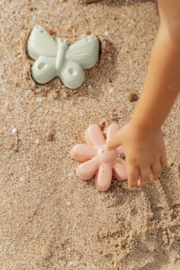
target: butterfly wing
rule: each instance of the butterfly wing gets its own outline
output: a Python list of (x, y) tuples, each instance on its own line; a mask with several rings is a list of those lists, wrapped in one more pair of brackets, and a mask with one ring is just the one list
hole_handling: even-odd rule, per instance
[(58, 48), (57, 47), (57, 43), (45, 29), (39, 26), (36, 26), (32, 31), (29, 38), (28, 43), (28, 53), (31, 58), (35, 60), (40, 56), (56, 57), (57, 55)]
[(85, 38), (73, 44), (67, 49), (65, 57), (66, 59), (67, 60), (75, 62), (81, 65), (83, 69), (85, 69), (90, 68), (94, 66), (98, 58), (99, 54), (99, 43), (98, 39), (94, 36), (90, 36), (90, 37)]
[(31, 69), (32, 73), (32, 76), (35, 81), (41, 84), (44, 84), (52, 80), (56, 75), (56, 68), (55, 66), (56, 60), (55, 56), (54, 58), (52, 57), (40, 56), (34, 63)]
[(85, 73), (83, 69), (78, 63), (66, 60), (65, 59), (63, 66), (63, 67), (59, 75), (60, 78), (64, 85), (65, 84), (68, 88), (72, 89), (75, 89), (81, 86), (83, 82), (85, 77)]

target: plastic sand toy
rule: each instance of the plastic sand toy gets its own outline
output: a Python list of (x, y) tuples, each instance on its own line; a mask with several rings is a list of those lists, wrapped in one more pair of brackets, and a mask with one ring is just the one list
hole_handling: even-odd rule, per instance
[(104, 135), (98, 125), (91, 125), (85, 133), (86, 141), (88, 145), (80, 144), (75, 146), (71, 152), (71, 157), (79, 161), (84, 161), (77, 169), (77, 176), (83, 180), (87, 180), (91, 178), (95, 175), (95, 185), (100, 191), (104, 191), (108, 190), (111, 184), (113, 174), (117, 180), (122, 181), (127, 180), (127, 175), (126, 164), (125, 159), (121, 158), (124, 154), (122, 147), (118, 147), (117, 149), (110, 151), (107, 148), (107, 143), (114, 135), (120, 128), (118, 124), (111, 124), (106, 130)]
[(98, 39), (94, 36), (89, 36), (71, 45), (69, 39), (62, 41), (59, 37), (56, 42), (48, 32), (40, 26), (36, 26), (32, 31), (29, 38), (28, 43), (28, 54), (32, 59), (36, 60), (32, 67), (32, 77), (37, 83), (44, 84), (52, 80), (55, 76), (59, 76), (62, 82), (66, 86), (71, 89), (75, 89), (81, 86), (84, 80), (85, 76), (84, 69), (88, 69), (92, 67), (96, 64), (99, 54), (99, 43)]

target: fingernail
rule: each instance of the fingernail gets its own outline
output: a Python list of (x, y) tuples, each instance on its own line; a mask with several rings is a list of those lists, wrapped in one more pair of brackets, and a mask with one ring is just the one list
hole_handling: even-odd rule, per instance
[(104, 147), (104, 150), (107, 151), (111, 151), (108, 146), (107, 143)]

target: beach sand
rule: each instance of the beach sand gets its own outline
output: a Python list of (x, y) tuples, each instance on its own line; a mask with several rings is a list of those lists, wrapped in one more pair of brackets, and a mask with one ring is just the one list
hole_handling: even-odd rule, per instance
[[(130, 119), (137, 102), (130, 102), (129, 97), (132, 92), (140, 95), (145, 79), (150, 55), (158, 28), (159, 20), (156, 3), (152, 1), (103, 1), (89, 5), (74, 1), (45, 0), (31, 1), (26, 0), (14, 1), (0, 0), (0, 29), (0, 152), (0, 269), (5, 270), (57, 270), (61, 269), (124, 270), (180, 270), (180, 124), (180, 97), (178, 97), (168, 118), (163, 126), (163, 133), (167, 149), (168, 163), (163, 169), (161, 176), (157, 181), (151, 182), (144, 188), (139, 187), (132, 191), (128, 190), (127, 182), (121, 183), (114, 179), (108, 192), (100, 192), (95, 188), (94, 179), (83, 181), (76, 176), (76, 168), (81, 163), (71, 159), (70, 152), (77, 143), (85, 143), (85, 130), (92, 124), (97, 124), (104, 128), (115, 121), (122, 126)], [(69, 38), (72, 44), (88, 35), (95, 34), (101, 42), (101, 55), (96, 65), (86, 72), (84, 84), (77, 90), (68, 90), (57, 77), (46, 85), (38, 85), (32, 80), (30, 70), (33, 60), (28, 57), (26, 51), (28, 36), (35, 25), (40, 25), (51, 33), (53, 38)], [(46, 139), (51, 131), (54, 135), (53, 141)], [(18, 132), (11, 134), (14, 127)]]

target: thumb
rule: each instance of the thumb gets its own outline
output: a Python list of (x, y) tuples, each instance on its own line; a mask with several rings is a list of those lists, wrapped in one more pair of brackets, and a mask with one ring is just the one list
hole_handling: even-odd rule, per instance
[(107, 146), (109, 150), (113, 150), (120, 146), (121, 144), (121, 137), (120, 133), (121, 135), (121, 130), (120, 130), (112, 137), (114, 138), (111, 138), (107, 144)]

